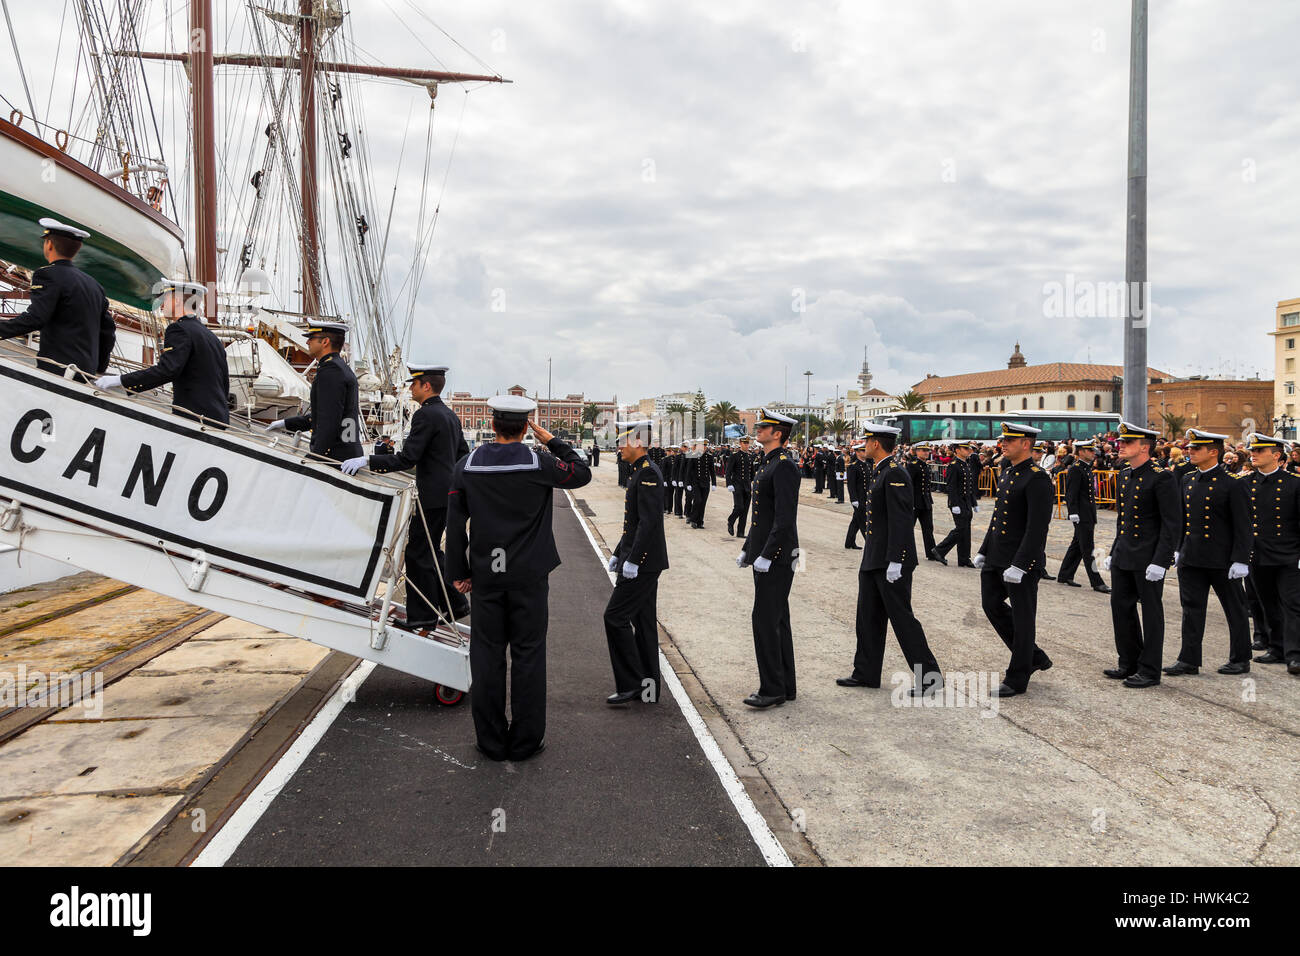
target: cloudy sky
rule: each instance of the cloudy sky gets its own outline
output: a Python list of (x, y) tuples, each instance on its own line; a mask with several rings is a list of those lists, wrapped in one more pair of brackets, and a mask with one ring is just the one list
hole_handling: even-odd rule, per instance
[[(412, 355), (452, 365), (451, 386), (488, 394), (518, 382), (545, 394), (547, 357), (554, 362), (554, 390), (629, 400), (694, 388), (743, 406), (803, 394), (807, 368), (816, 401), (852, 385), (867, 345), (877, 386), (898, 393), (929, 373), (949, 374), (1003, 367), (1017, 340), (1029, 361), (1122, 361), (1122, 325), (1115, 317), (1045, 316), (1048, 284), (1116, 283), (1124, 273), (1129, 2), (1125, 0), (943, 0), (823, 2), (634, 0), (442, 3), (415, 0), (441, 28), (514, 84), (464, 93), (444, 87), (435, 126), (437, 176), (459, 131), (416, 321)], [(1276, 300), (1300, 296), (1300, 74), (1294, 65), (1300, 6), (1291, 0), (1153, 0), (1151, 7), (1149, 271), (1156, 308), (1150, 334), (1150, 364), (1175, 373), (1272, 374), (1271, 327)], [(465, 69), (481, 67), (404, 0), (350, 0), (356, 43), (393, 64)], [(381, 85), (367, 102), (369, 146), (381, 192), (389, 189), (412, 101), (408, 91)], [(413, 203), (395, 212), (390, 267), (404, 272), (415, 226)], [(415, 115), (409, 133), (422, 138), (425, 118)]]

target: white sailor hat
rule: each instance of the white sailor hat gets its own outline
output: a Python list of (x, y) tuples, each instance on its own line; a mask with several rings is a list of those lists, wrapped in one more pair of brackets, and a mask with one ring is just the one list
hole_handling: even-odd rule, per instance
[(316, 334), (332, 331), (341, 333), (346, 335), (348, 328), (347, 324), (338, 322), (317, 321), (308, 323), (304, 329), (305, 334), (309, 337)]
[(407, 367), (411, 377), (406, 380), (408, 384), (423, 376), (430, 374), (445, 374), (450, 367), (443, 365), (413, 364), (408, 363)]
[(621, 441), (634, 437), (644, 442), (648, 441), (652, 428), (652, 421), (648, 419), (640, 420), (615, 422), (616, 440)]
[(1154, 430), (1140, 427), (1128, 422), (1122, 421), (1119, 428), (1118, 440), (1125, 441), (1146, 439), (1154, 441), (1159, 438), (1159, 433)]
[(208, 288), (204, 284), (185, 280), (164, 279), (154, 283), (153, 290), (155, 296), (160, 296), (166, 293), (176, 293), (185, 297), (196, 296), (207, 296)]
[(852, 442), (851, 448), (856, 449), (864, 448), (866, 443), (864, 439)]
[(1021, 423), (1005, 421), (1001, 423), (1001, 438), (1033, 438), (1038, 435), (1041, 429)]
[(950, 447), (954, 449), (962, 448), (973, 449), (974, 443), (968, 440), (958, 440), (950, 443)]
[(1253, 432), (1248, 437), (1248, 450), (1264, 450), (1277, 449), (1285, 454), (1288, 450), (1291, 443), (1277, 436), (1268, 436), (1258, 432)]
[(685, 448), (690, 446), (691, 442), (692, 441), (688, 440), (684, 440), (680, 443), (680, 447)]
[(493, 396), (487, 400), (488, 407), (492, 409), (493, 417), (501, 419), (503, 422), (519, 424), (527, 421), (529, 415), (538, 408), (536, 402), (524, 396), (507, 394)]
[(929, 451), (931, 448), (931, 442), (927, 440), (924, 440), (913, 443), (913, 449), (918, 450)]
[(898, 435), (902, 432), (900, 428), (878, 423), (868, 422), (861, 425), (862, 429), (867, 433), (866, 438), (875, 435)]
[(756, 427), (767, 426), (784, 426), (788, 429), (793, 427), (796, 423), (794, 418), (788, 416), (778, 412), (772, 411), (766, 408), (761, 408), (759, 417), (756, 422)]
[(52, 218), (45, 217), (38, 220), (38, 224), (44, 229), (43, 236), (54, 234), (76, 239), (83, 240), (90, 238), (91, 234), (85, 230), (65, 224)]
[(1229, 436), (1221, 434), (1212, 433), (1201, 429), (1190, 428), (1185, 431), (1185, 436), (1188, 440), (1189, 444), (1198, 445), (1212, 445), (1229, 441)]
[(1095, 439), (1090, 439), (1086, 440), (1079, 440), (1074, 442), (1073, 447), (1076, 450), (1095, 450), (1097, 443)]

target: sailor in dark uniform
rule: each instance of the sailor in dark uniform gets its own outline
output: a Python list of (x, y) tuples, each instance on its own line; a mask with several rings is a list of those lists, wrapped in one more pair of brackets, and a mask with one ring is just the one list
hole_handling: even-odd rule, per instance
[(470, 603), (452, 586), (441, 542), (447, 525), (448, 494), (453, 466), (469, 452), (459, 417), (439, 398), (446, 381), (447, 365), (410, 364), (408, 383), (412, 397), (418, 404), (400, 452), (353, 457), (340, 465), (342, 472), (353, 475), (366, 466), (375, 473), (415, 470), (418, 505), (410, 519), (405, 550), (405, 572), (408, 584), (406, 606), (407, 627), (428, 629), (437, 625), (440, 615), (456, 618), (467, 615)]
[(744, 699), (745, 704), (762, 709), (796, 698), (796, 677), (789, 607), (789, 596), (798, 559), (797, 513), (800, 478), (798, 467), (786, 444), (796, 421), (785, 415), (762, 409), (756, 423), (756, 436), (765, 453), (753, 483), (751, 528), (736, 564), (741, 567), (753, 566), (754, 602), (751, 617), (760, 684), (757, 692)]
[(599, 467), (600, 449), (599, 444), (594, 441), (591, 451), (591, 467)]
[(43, 227), (42, 251), (48, 264), (33, 271), (29, 292), (30, 306), (23, 312), (0, 323), (0, 340), (40, 332), (37, 367), (62, 377), (66, 366), (75, 365), (86, 377), (105, 373), (115, 342), (115, 326), (103, 288), (95, 280), (75, 266), (72, 260), (91, 233), (49, 218), (41, 218), (38, 224)]
[(164, 280), (155, 286), (159, 312), (169, 321), (164, 333), (162, 350), (158, 363), (151, 367), (120, 375), (102, 375), (95, 383), (96, 388), (103, 390), (119, 386), (130, 392), (142, 392), (171, 383), (173, 409), (177, 414), (223, 425), (228, 424), (230, 396), (227, 358), (224, 346), (201, 317), (208, 290), (204, 284)]
[(839, 686), (879, 688), (888, 626), (892, 627), (914, 679), (911, 695), (932, 694), (943, 687), (942, 673), (913, 612), (911, 599), (913, 573), (918, 564), (914, 532), (914, 506), (910, 466), (899, 466), (891, 456), (900, 428), (867, 422), (864, 426), (866, 453), (875, 465), (866, 497), (866, 543), (859, 572), (856, 617), (856, 648), (851, 676), (835, 681)]
[(1110, 589), (1098, 571), (1093, 553), (1097, 520), (1097, 509), (1094, 486), (1093, 462), (1095, 457), (1095, 440), (1076, 442), (1074, 446), (1075, 459), (1066, 472), (1064, 499), (1067, 514), (1074, 527), (1073, 537), (1060, 566), (1056, 581), (1067, 586), (1081, 587), (1073, 578), (1082, 561), (1093, 590), (1102, 593), (1110, 593)]
[(856, 542), (859, 533), (866, 539), (866, 518), (867, 492), (870, 486), (873, 463), (867, 455), (865, 441), (859, 441), (852, 444), (853, 458), (846, 471), (846, 488), (853, 512), (846, 534), (844, 545), (845, 549), (854, 550), (862, 550)]
[(927, 559), (934, 561), (938, 560), (934, 553), (936, 543), (934, 538), (932, 481), (928, 462), (930, 453), (929, 442), (920, 442), (913, 446), (914, 456), (906, 465), (914, 492), (914, 522), (919, 522), (922, 530), (922, 541)]
[(1232, 477), (1220, 464), (1228, 436), (1197, 429), (1187, 430), (1189, 456), (1196, 470), (1182, 480), (1183, 516), (1173, 563), (1177, 569), (1182, 617), (1182, 643), (1176, 662), (1162, 670), (1168, 677), (1199, 673), (1209, 592), (1212, 587), (1226, 616), (1229, 632), (1229, 661), (1217, 671), (1231, 676), (1250, 672), (1250, 628), (1244, 591), (1239, 582), (1248, 575), (1253, 540), (1250, 500), (1246, 482)]
[[(488, 399), (496, 442), (480, 445), (456, 464), (451, 481), (447, 537), (448, 571), (458, 591), (472, 594), (470, 655), (472, 713), (480, 752), (494, 760), (523, 760), (542, 750), (545, 744), (546, 674), (549, 574), (560, 562), (552, 531), (553, 489), (577, 489), (591, 482), (591, 470), (571, 446), (528, 420), (537, 403), (522, 396), (500, 395)], [(545, 447), (534, 450), (521, 441), (528, 427)], [(510, 723), (506, 718), (507, 648), (510, 653)]]
[(826, 477), (827, 459), (823, 448), (819, 445), (816, 445), (813, 459), (813, 470), (815, 481), (814, 494), (820, 494), (824, 491)]
[(677, 449), (671, 447), (664, 450), (664, 456), (658, 464), (664, 477), (663, 500), (663, 510), (665, 515), (672, 514), (673, 497), (675, 489), (675, 482), (674, 477), (676, 467)]
[[(1123, 680), (1126, 687), (1140, 688), (1155, 686), (1160, 682), (1165, 621), (1162, 600), (1165, 575), (1174, 558), (1180, 527), (1183, 523), (1182, 502), (1172, 472), (1157, 467), (1150, 459), (1158, 435), (1156, 431), (1121, 422), (1116, 448), (1124, 464), (1117, 477), (1117, 534), (1102, 569), (1111, 572), (1111, 609), (1118, 660), (1117, 666), (1103, 671), (1107, 677)], [(1141, 624), (1136, 607), (1141, 604)]]
[(729, 535), (744, 537), (746, 524), (750, 506), (751, 486), (756, 469), (755, 458), (742, 446), (736, 450), (727, 461), (724, 477), (724, 482), (733, 499), (733, 508), (727, 519), (727, 526)]
[(657, 627), (657, 590), (660, 575), (668, 566), (662, 506), (663, 475), (646, 454), (652, 424), (650, 420), (616, 423), (620, 457), (628, 462), (630, 474), (625, 500), (623, 531), (607, 567), (618, 576), (604, 613), (604, 622), (616, 689), (605, 701), (611, 705), (625, 704), (638, 698), (647, 703), (659, 702), (661, 692), (659, 651)]
[(1003, 682), (992, 694), (1002, 697), (1024, 694), (1033, 671), (1050, 669), (1053, 661), (1036, 645), (1036, 609), (1039, 577), (1037, 573), (1050, 524), (1054, 499), (1053, 483), (1045, 471), (1033, 464), (1031, 452), (1037, 427), (1003, 421), (1001, 435), (1007, 465), (999, 477), (996, 502), (991, 522), (973, 565), (981, 569), (981, 599), (986, 616), (1012, 654)]
[(688, 526), (698, 530), (703, 528), (704, 515), (711, 487), (716, 485), (716, 472), (713, 455), (707, 448), (706, 439), (696, 439), (695, 447), (696, 451), (689, 474), (687, 491), (691, 498), (691, 505), (687, 516)]
[(954, 529), (934, 548), (934, 559), (946, 565), (946, 556), (955, 546), (959, 567), (974, 567), (971, 558), (971, 529), (973, 514), (978, 502), (977, 480), (975, 471), (970, 465), (972, 446), (964, 441), (953, 444), (954, 459), (948, 464), (945, 479), (945, 486), (948, 508), (953, 517)]
[(1253, 583), (1268, 626), (1268, 650), (1253, 659), (1262, 664), (1286, 663), (1289, 674), (1300, 675), (1300, 477), (1284, 468), (1288, 445), (1280, 438), (1254, 433), (1250, 436), (1249, 452), (1254, 470), (1244, 479), (1249, 493), (1254, 531), (1250, 574), (1247, 580)]
[(680, 446), (671, 478), (674, 484), (673, 503), (675, 516), (681, 518), (685, 517), (684, 506), (685, 490), (687, 482), (686, 475), (689, 466), (688, 451), (691, 444), (687, 441), (682, 441)]
[(344, 323), (318, 322), (306, 327), (309, 355), (318, 362), (311, 388), (309, 413), (272, 422), (266, 431), (285, 430), (295, 432), (311, 429), (312, 434), (310, 450), (315, 455), (342, 462), (362, 455), (363, 426), (360, 418), (358, 385), (355, 375), (339, 354), (344, 342), (347, 327)]

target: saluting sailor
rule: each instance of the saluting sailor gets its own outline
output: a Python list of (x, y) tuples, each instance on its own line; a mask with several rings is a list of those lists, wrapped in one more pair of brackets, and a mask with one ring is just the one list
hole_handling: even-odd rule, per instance
[(1093, 553), (1097, 520), (1097, 509), (1094, 486), (1093, 462), (1095, 458), (1095, 440), (1077, 441), (1074, 446), (1075, 458), (1066, 472), (1064, 502), (1069, 519), (1074, 526), (1072, 540), (1065, 554), (1057, 575), (1058, 583), (1075, 587), (1083, 587), (1074, 581), (1074, 575), (1082, 561), (1093, 590), (1102, 593), (1110, 593), (1110, 589), (1098, 571)]
[(918, 563), (914, 532), (914, 492), (909, 467), (897, 465), (892, 455), (900, 428), (872, 423), (865, 423), (865, 451), (875, 466), (864, 502), (866, 509), (866, 543), (859, 571), (856, 616), (856, 647), (852, 675), (835, 681), (839, 686), (880, 688), (887, 629), (891, 625), (915, 681), (910, 696), (930, 695), (943, 686), (942, 674), (914, 612), (911, 599), (913, 573)]
[(1050, 669), (1053, 661), (1036, 645), (1036, 611), (1039, 576), (1038, 572), (1047, 537), (1055, 495), (1051, 477), (1031, 460), (1034, 438), (1040, 429), (1022, 424), (1003, 421), (1001, 436), (1006, 465), (998, 480), (997, 499), (987, 533), (973, 563), (981, 572), (981, 601), (987, 618), (1012, 654), (1002, 683), (991, 695), (1003, 697), (1025, 693), (1032, 672)]
[(946, 470), (945, 485), (948, 507), (953, 517), (954, 528), (934, 549), (934, 559), (947, 566), (946, 555), (956, 547), (959, 567), (974, 567), (971, 558), (971, 529), (973, 514), (978, 504), (978, 495), (975, 472), (969, 465), (973, 446), (968, 442), (958, 442), (953, 445), (954, 460), (950, 462)]
[(311, 388), (310, 407), (308, 414), (290, 417), (272, 422), (266, 429), (270, 432), (281, 430), (296, 432), (310, 429), (312, 433), (310, 449), (313, 454), (341, 462), (362, 456), (363, 427), (360, 418), (358, 385), (354, 372), (343, 360), (340, 353), (344, 343), (347, 327), (344, 323), (316, 322), (306, 328), (308, 352), (318, 364)]
[(1289, 674), (1300, 675), (1300, 477), (1282, 467), (1288, 451), (1288, 443), (1280, 438), (1252, 433), (1248, 447), (1254, 469), (1246, 479), (1252, 512), (1253, 548), (1249, 581), (1253, 582), (1269, 631), (1267, 651), (1253, 660), (1263, 664), (1286, 663)]
[(753, 483), (751, 529), (736, 563), (741, 569), (753, 565), (754, 600), (751, 618), (760, 684), (758, 691), (743, 700), (745, 704), (758, 708), (772, 707), (796, 698), (796, 678), (789, 601), (798, 555), (797, 512), (800, 477), (798, 467), (786, 445), (796, 420), (783, 414), (763, 409), (756, 423), (756, 436), (765, 453)]
[(72, 261), (91, 233), (50, 218), (43, 218), (38, 221), (42, 229), (42, 251), (47, 264), (32, 273), (29, 293), (30, 305), (24, 312), (0, 323), (0, 340), (40, 331), (37, 368), (62, 376), (66, 366), (73, 365), (88, 377), (106, 372), (114, 345), (116, 331), (104, 290), (97, 281), (76, 267)]
[(1248, 575), (1253, 538), (1250, 499), (1246, 483), (1235, 479), (1220, 464), (1228, 436), (1193, 428), (1187, 430), (1189, 456), (1196, 470), (1182, 480), (1183, 517), (1173, 562), (1177, 569), (1182, 617), (1182, 643), (1176, 662), (1162, 670), (1168, 677), (1198, 673), (1202, 660), (1202, 649), (1209, 592), (1212, 587), (1224, 612), (1229, 630), (1229, 660), (1217, 672), (1232, 675), (1248, 673), (1251, 667), (1250, 626), (1243, 588), (1238, 582)]
[(469, 602), (451, 586), (441, 541), (447, 524), (448, 493), (453, 466), (469, 452), (458, 416), (441, 400), (448, 366), (411, 363), (409, 385), (411, 396), (419, 405), (412, 417), (410, 430), (397, 453), (354, 457), (340, 464), (342, 472), (355, 475), (364, 466), (377, 473), (415, 470), (418, 505), (409, 522), (405, 553), (405, 571), (408, 582), (406, 610), (408, 628), (426, 628), (436, 626), (439, 612), (454, 618), (468, 614)]
[[(1118, 664), (1103, 671), (1106, 677), (1123, 680), (1126, 687), (1145, 688), (1160, 684), (1165, 622), (1162, 599), (1167, 568), (1172, 564), (1183, 516), (1179, 490), (1172, 472), (1156, 466), (1150, 458), (1159, 432), (1121, 421), (1116, 451), (1124, 463), (1117, 480), (1117, 534), (1102, 569), (1111, 572), (1111, 608)], [(1141, 624), (1136, 607), (1141, 604)]]
[(171, 383), (173, 410), (182, 415), (224, 424), (229, 422), (229, 377), (225, 347), (202, 319), (208, 288), (200, 283), (164, 280), (155, 286), (159, 313), (168, 320), (159, 361), (154, 366), (120, 375), (104, 375), (94, 383), (98, 389), (107, 389), (119, 386), (130, 392), (140, 392)]
[[(548, 619), (549, 573), (561, 564), (552, 531), (553, 490), (582, 488), (592, 480), (589, 467), (569, 445), (528, 419), (537, 403), (523, 396), (499, 395), (488, 399), (496, 441), (478, 446), (455, 465), (451, 481), (447, 543), (448, 571), (461, 594), (472, 593), (470, 655), (472, 712), (479, 751), (492, 760), (524, 760), (545, 747), (546, 675), (545, 651)], [(511, 659), (510, 723), (506, 717), (506, 649)], [(545, 448), (533, 450), (521, 441), (529, 427)]]
[(657, 590), (660, 573), (668, 568), (662, 504), (663, 475), (646, 454), (652, 424), (650, 420), (617, 423), (618, 453), (629, 469), (622, 533), (607, 567), (619, 576), (603, 615), (616, 691), (605, 700), (608, 705), (625, 704), (638, 698), (649, 703), (659, 702), (661, 690), (657, 618)]

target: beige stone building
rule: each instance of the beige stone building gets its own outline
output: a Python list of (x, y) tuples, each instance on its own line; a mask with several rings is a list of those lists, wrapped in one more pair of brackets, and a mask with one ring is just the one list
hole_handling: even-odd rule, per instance
[[(1276, 307), (1274, 328), (1269, 334), (1275, 338), (1275, 376), (1274, 380), (1273, 417), (1279, 419), (1277, 433), (1283, 437), (1293, 439), (1297, 437), (1297, 399), (1296, 394), (1297, 372), (1297, 360), (1300, 356), (1300, 350), (1296, 347), (1300, 339), (1300, 298), (1279, 301)], [(1271, 426), (1260, 429), (1272, 432)]]

